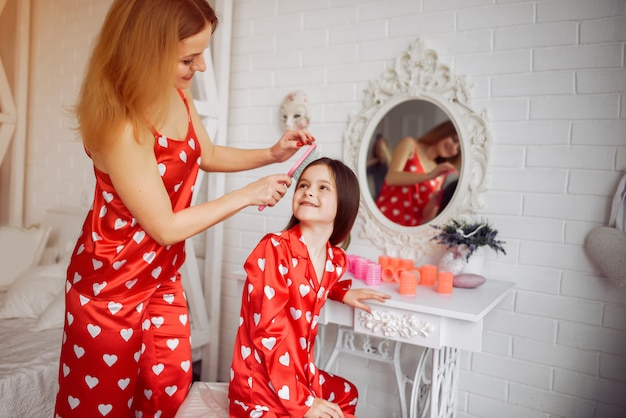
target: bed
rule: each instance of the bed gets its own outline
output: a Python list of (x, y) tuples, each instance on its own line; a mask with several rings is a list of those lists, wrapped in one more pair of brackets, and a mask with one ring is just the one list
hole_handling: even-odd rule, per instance
[[(64, 297), (65, 273), (71, 252), (81, 227), (86, 209), (70, 208), (48, 209), (41, 225), (29, 228), (0, 227), (0, 264), (2, 268), (0, 275), (0, 418), (49, 418), (53, 416), (54, 401), (58, 387), (57, 376), (64, 318)], [(201, 278), (194, 267), (196, 263), (192, 256), (181, 271), (188, 299), (192, 330), (192, 347), (194, 351), (194, 361), (199, 360), (209, 343), (209, 321), (204, 304)]]
[(34, 418), (43, 417), (50, 418), (53, 414), (54, 400), (58, 386), (57, 377), (64, 311), (64, 292), (65, 272), (71, 251), (82, 222), (85, 210), (74, 208), (58, 208), (47, 211), (42, 224), (26, 228), (0, 227), (0, 262), (2, 269), (0, 280), (0, 418), (30, 417)]

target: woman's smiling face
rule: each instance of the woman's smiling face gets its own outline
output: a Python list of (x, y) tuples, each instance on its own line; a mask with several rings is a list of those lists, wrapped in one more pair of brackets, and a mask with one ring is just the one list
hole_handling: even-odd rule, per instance
[(450, 158), (454, 157), (458, 155), (460, 151), (460, 145), (459, 140), (457, 136), (449, 136), (437, 142), (438, 154), (439, 156), (445, 158)]
[(194, 75), (196, 71), (204, 72), (206, 69), (206, 64), (204, 58), (204, 50), (208, 47), (212, 33), (212, 27), (208, 23), (203, 30), (196, 34), (179, 41), (179, 58), (175, 80), (175, 87), (178, 89), (185, 89), (190, 87)]

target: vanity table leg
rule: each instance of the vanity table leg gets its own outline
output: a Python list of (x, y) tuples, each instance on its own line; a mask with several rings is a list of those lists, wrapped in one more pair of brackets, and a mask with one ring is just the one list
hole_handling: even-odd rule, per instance
[[(423, 352), (415, 372), (411, 395), (410, 418), (454, 418), (456, 414), (456, 406), (458, 390), (458, 382), (460, 353), (458, 349), (449, 347), (443, 347), (439, 349), (428, 348)], [(430, 371), (427, 364), (430, 363)]]

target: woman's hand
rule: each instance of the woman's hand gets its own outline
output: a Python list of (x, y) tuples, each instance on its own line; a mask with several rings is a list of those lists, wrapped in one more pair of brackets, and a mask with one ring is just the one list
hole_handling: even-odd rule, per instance
[(313, 404), (304, 416), (304, 418), (324, 418), (328, 417), (337, 418), (344, 418), (344, 415), (340, 407), (336, 404), (321, 398), (315, 398)]
[(270, 150), (272, 156), (276, 162), (282, 162), (288, 159), (301, 147), (305, 145), (311, 145), (316, 139), (306, 130), (286, 130), (279, 140)]
[(344, 296), (343, 303), (350, 306), (361, 309), (371, 314), (371, 308), (367, 305), (361, 302), (363, 300), (376, 300), (380, 302), (384, 302), (392, 296), (377, 291), (369, 288), (364, 288), (360, 289), (352, 289), (348, 290)]
[(258, 206), (264, 205), (272, 207), (285, 195), (292, 181), (291, 177), (286, 174), (277, 174), (264, 177), (240, 189), (243, 194), (249, 201), (249, 205)]
[(449, 162), (445, 162), (438, 164), (431, 172), (431, 173), (433, 177), (431, 178), (435, 178), (443, 174), (450, 172), (457, 171), (457, 170), (455, 166)]

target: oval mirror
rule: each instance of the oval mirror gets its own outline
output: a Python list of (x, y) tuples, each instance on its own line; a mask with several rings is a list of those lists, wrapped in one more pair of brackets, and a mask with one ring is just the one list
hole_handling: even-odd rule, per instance
[[(462, 218), (476, 213), (482, 206), (481, 196), (484, 191), (489, 147), (491, 141), (484, 117), (473, 110), (469, 101), (468, 87), (462, 78), (454, 76), (448, 67), (440, 63), (435, 51), (425, 48), (423, 42), (417, 39), (396, 60), (395, 65), (383, 73), (379, 79), (372, 82), (366, 91), (362, 110), (350, 120), (344, 139), (344, 160), (357, 174), (361, 188), (360, 223), (361, 227), (360, 236), (368, 239), (387, 254), (418, 260), (433, 250), (430, 240), (435, 231), (429, 225), (442, 223), (450, 217)], [(456, 172), (450, 171), (448, 176), (438, 176), (433, 188), (443, 200), (447, 183), (453, 184), (447, 190), (442, 204), (428, 215), (421, 218), (413, 226), (383, 214), (384, 207), (378, 202), (384, 169), (376, 166), (375, 150), (380, 147), (381, 137), (387, 144), (391, 155), (403, 138), (411, 137), (415, 142), (432, 128), (449, 120), (458, 138), (458, 157), (453, 160)]]
[[(367, 183), (370, 198), (385, 217), (394, 223), (406, 226), (419, 226), (432, 220), (445, 209), (454, 194), (462, 162), (462, 154), (455, 126), (444, 111), (430, 101), (415, 99), (409, 99), (396, 105), (383, 116), (374, 129), (374, 134), (368, 140), (363, 142), (362, 147), (366, 151), (365, 162), (359, 160), (359, 166), (365, 163)], [(396, 176), (395, 180), (399, 185), (393, 185), (394, 178), (389, 172), (421, 174), (436, 169), (437, 164), (448, 162), (452, 170), (429, 180), (417, 183), (413, 180), (407, 179), (411, 184), (402, 183), (403, 177)], [(363, 199), (368, 199), (367, 192)]]

